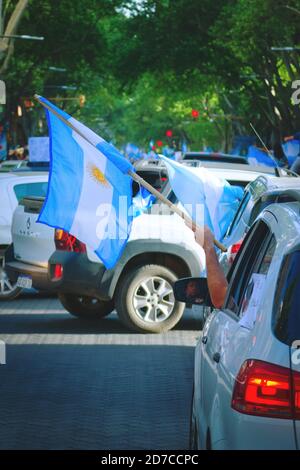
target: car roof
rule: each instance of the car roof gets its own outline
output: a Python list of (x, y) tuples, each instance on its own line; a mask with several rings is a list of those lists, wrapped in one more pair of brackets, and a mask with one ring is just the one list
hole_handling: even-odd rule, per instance
[[(249, 182), (255, 179), (260, 176), (259, 172), (252, 170), (248, 171), (248, 167), (247, 169), (244, 165), (239, 165), (239, 167), (230, 168), (226, 167), (220, 167), (208, 168), (214, 175), (227, 180), (233, 180), (240, 181)], [(199, 169), (199, 174), (202, 167), (197, 167), (193, 169), (196, 173)]]
[(222, 168), (230, 170), (252, 171), (258, 173), (258, 174), (262, 173), (266, 173), (275, 176), (275, 168), (271, 167), (256, 165), (248, 165), (246, 166), (243, 164), (233, 162), (213, 161), (205, 161), (193, 162), (194, 164), (197, 163), (197, 165), (187, 165), (187, 163), (193, 163), (188, 161), (182, 161), (182, 164), (186, 166), (191, 166), (195, 168), (204, 167), (209, 169)]
[(268, 174), (262, 174), (257, 178), (257, 182), (261, 182), (265, 187), (267, 191), (275, 189), (294, 188), (300, 188), (300, 177), (292, 176), (276, 176)]
[(286, 176), (288, 177), (275, 177), (270, 179), (276, 188), (293, 188), (300, 189), (300, 178), (294, 177), (289, 176), (291, 177)]
[(137, 171), (144, 170), (166, 169), (165, 168), (165, 166), (162, 160), (156, 159), (152, 159), (146, 160), (148, 159), (142, 159), (144, 160), (140, 160), (134, 163), (134, 166)]
[(246, 157), (237, 155), (233, 155), (220, 153), (216, 153), (194, 152), (187, 152), (183, 157), (184, 162), (185, 161), (209, 161), (213, 160), (218, 161), (232, 162), (236, 161), (241, 164), (246, 164), (248, 165), (249, 163)]
[(50, 173), (43, 171), (38, 171), (40, 172), (34, 171), (21, 172), (17, 172), (11, 171), (13, 172), (1, 173), (0, 174), (0, 179), (1, 181), (6, 180), (6, 181), (10, 180), (14, 180), (17, 181), (22, 178), (23, 179), (28, 178), (32, 179), (34, 176), (37, 177), (45, 176), (46, 176), (48, 180), (49, 174)]
[[(300, 202), (292, 201), (294, 202), (286, 202), (278, 204), (276, 203), (271, 204), (262, 212), (261, 217), (263, 217), (266, 212), (271, 212), (275, 217), (279, 221), (284, 220), (282, 216), (288, 214), (288, 216), (291, 220), (291, 223), (288, 228), (289, 232), (289, 242), (287, 245), (288, 250), (292, 250), (296, 245), (299, 245), (300, 239)], [(290, 233), (293, 232), (293, 235)]]
[(202, 156), (207, 157), (205, 156), (212, 157), (223, 157), (221, 156), (228, 157), (240, 157), (244, 158), (243, 156), (230, 154), (225, 153), (221, 152), (214, 152), (196, 151), (188, 151), (184, 153), (184, 157), (183, 158), (191, 156)]
[(27, 160), (2, 160), (4, 161), (0, 161), (0, 168), (1, 166), (1, 165), (5, 165), (10, 166), (21, 164), (27, 164)]

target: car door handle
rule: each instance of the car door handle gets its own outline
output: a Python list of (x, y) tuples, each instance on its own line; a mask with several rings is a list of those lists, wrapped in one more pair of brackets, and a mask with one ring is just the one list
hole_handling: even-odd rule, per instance
[(208, 336), (203, 336), (201, 340), (203, 344), (206, 344), (208, 340)]
[(215, 352), (217, 353), (214, 353), (213, 358), (213, 360), (217, 363), (221, 362), (220, 361), (221, 356), (219, 352)]

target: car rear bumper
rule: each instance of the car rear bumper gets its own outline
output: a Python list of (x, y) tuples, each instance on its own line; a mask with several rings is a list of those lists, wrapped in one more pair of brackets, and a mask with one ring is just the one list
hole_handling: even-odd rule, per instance
[(54, 290), (51, 285), (48, 278), (48, 272), (47, 268), (40, 267), (33, 265), (17, 261), (6, 261), (5, 268), (10, 279), (14, 282), (16, 282), (19, 276), (22, 275), (30, 276), (32, 280), (32, 287), (38, 290)]
[[(38, 290), (46, 290), (59, 293), (77, 294), (90, 296), (108, 300), (107, 295), (101, 293), (101, 280), (105, 271), (105, 267), (102, 264), (89, 261), (85, 254), (62, 252), (56, 251), (50, 258), (48, 264), (48, 268), (44, 268), (14, 260), (6, 260), (6, 266), (7, 272), (12, 280), (16, 281), (19, 275), (26, 275), (32, 277), (32, 287)], [(61, 277), (55, 277), (55, 266), (61, 265)]]
[[(52, 285), (55, 285), (57, 292), (84, 295), (95, 297), (105, 300), (109, 300), (109, 297), (102, 292), (102, 278), (106, 270), (103, 264), (90, 261), (85, 253), (72, 253), (61, 251), (55, 251), (49, 259), (48, 273), (49, 279)], [(62, 266), (62, 277), (59, 279), (54, 279), (55, 266), (60, 265)]]

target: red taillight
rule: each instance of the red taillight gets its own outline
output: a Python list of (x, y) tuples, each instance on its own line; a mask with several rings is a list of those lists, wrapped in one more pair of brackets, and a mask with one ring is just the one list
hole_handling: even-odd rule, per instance
[(295, 419), (300, 420), (300, 373), (295, 371), (292, 371), (293, 383), (294, 402), (295, 412)]
[(246, 360), (242, 366), (236, 379), (231, 404), (232, 408), (241, 413), (274, 418), (296, 419), (300, 419), (300, 374), (297, 372), (292, 373), (290, 369), (262, 361), (254, 360)]
[(60, 280), (62, 278), (63, 274), (63, 266), (60, 264), (55, 264), (53, 270), (53, 280)]
[(241, 239), (238, 243), (234, 244), (229, 248), (228, 253), (229, 253), (228, 260), (229, 263), (232, 264), (242, 244), (243, 239), (242, 241)]
[(59, 229), (55, 229), (55, 245), (57, 250), (71, 252), (82, 253), (86, 253), (86, 245), (78, 240), (77, 238), (69, 234), (69, 233)]
[(240, 243), (237, 243), (233, 245), (232, 246), (230, 250), (231, 254), (235, 254), (238, 253), (239, 250), (242, 244), (242, 242), (238, 242)]

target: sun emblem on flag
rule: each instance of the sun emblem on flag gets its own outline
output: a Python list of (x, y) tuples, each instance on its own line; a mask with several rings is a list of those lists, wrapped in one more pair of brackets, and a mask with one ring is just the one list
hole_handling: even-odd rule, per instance
[(106, 186), (108, 185), (108, 182), (103, 173), (96, 165), (92, 164), (93, 165), (90, 165), (88, 169), (91, 177), (98, 183), (99, 183)]

